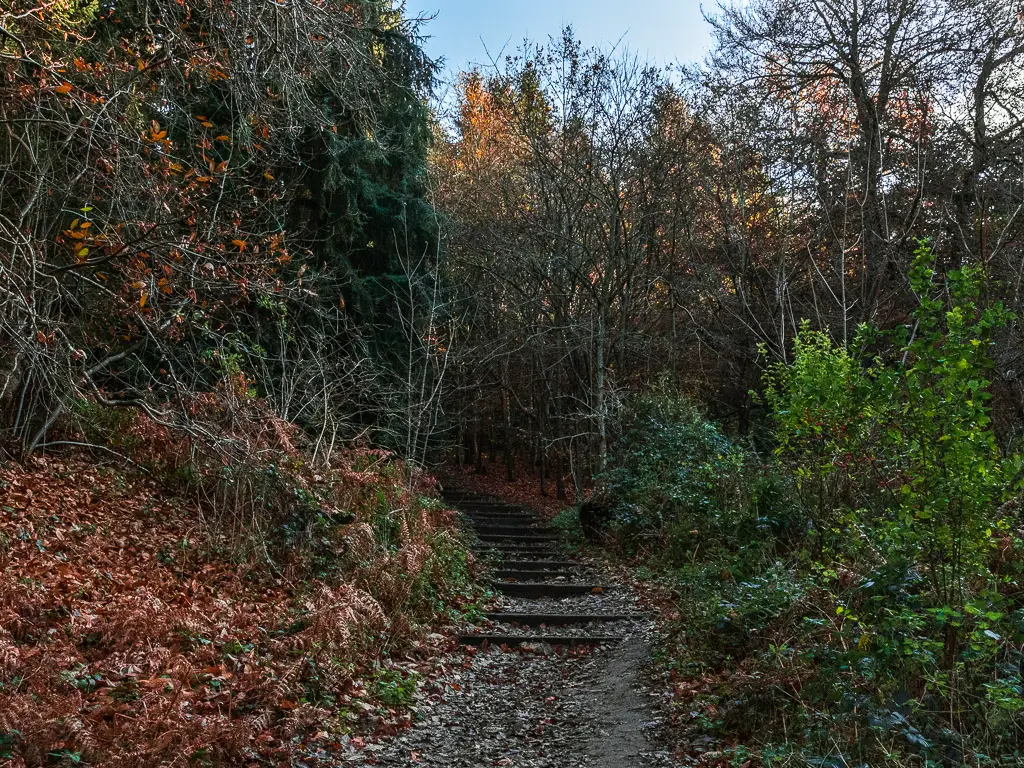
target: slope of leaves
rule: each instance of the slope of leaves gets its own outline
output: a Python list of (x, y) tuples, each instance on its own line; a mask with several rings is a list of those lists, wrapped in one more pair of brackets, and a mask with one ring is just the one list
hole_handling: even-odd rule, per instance
[(36, 459), (29, 467), (5, 466), (0, 473), (0, 756), (19, 766), (79, 762), (111, 766), (284, 764), (300, 753), (325, 757), (357, 727), (399, 725), (403, 716), (382, 702), (375, 705), (361, 679), (400, 653), (422, 645), (418, 624), (450, 605), (455, 593), (441, 582), (453, 573), (444, 558), (466, 559), (452, 531), (452, 514), (408, 491), (398, 467), (385, 457), (351, 453), (333, 475), (352, 500), (362, 499), (352, 522), (323, 533), (335, 550), (338, 570), (323, 578), (309, 578), (310, 563), (293, 562), (286, 568), (214, 553), (234, 551), (227, 540), (202, 531), (200, 506), (164, 493), (153, 478), (100, 466), (86, 457)]

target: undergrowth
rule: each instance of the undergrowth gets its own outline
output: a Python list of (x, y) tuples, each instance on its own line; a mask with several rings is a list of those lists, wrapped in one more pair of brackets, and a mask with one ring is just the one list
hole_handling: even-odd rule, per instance
[(683, 749), (710, 765), (859, 766), (1024, 765), (1024, 597), (1019, 586), (1024, 564), (1018, 507), (1021, 459), (997, 446), (988, 412), (989, 338), (1008, 318), (999, 307), (978, 306), (980, 274), (969, 268), (937, 279), (927, 248), (923, 246), (910, 279), (920, 302), (911, 327), (889, 334), (864, 328), (851, 348), (838, 347), (825, 335), (803, 327), (791, 363), (769, 368), (762, 397), (771, 418), (759, 449), (730, 439), (685, 398), (666, 387), (634, 400), (600, 491), (611, 508), (608, 540), (635, 561), (663, 605), (668, 633), (660, 657), (674, 694), (673, 717)]
[(432, 482), (382, 451), (337, 452), (331, 463), (310, 464), (300, 435), (288, 425), (261, 415), (255, 401), (230, 414), (212, 397), (196, 405), (219, 430), (217, 443), (169, 430), (142, 415), (96, 418), (87, 402), (64, 427), (69, 435), (132, 458), (129, 471), (78, 452), (0, 468), (0, 760), (14, 766), (219, 766), (259, 764), (331, 764), (339, 747), (362, 732), (394, 730), (407, 722), (418, 669), (444, 640), (431, 632), (479, 603), (472, 561), (455, 526), (454, 514), (433, 498)]

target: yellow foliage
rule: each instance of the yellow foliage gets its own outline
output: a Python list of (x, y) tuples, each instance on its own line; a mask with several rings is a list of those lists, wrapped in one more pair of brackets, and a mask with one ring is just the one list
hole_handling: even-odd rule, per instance
[(99, 10), (99, 0), (49, 0), (51, 1), (41, 5), (38, 16), (44, 23), (58, 31), (68, 31), (91, 24), (96, 20)]

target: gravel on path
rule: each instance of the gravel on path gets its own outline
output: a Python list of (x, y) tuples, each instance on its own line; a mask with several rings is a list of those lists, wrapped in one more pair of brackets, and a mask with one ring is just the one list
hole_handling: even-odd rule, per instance
[[(509, 634), (594, 634), (620, 636), (624, 641), (602, 647), (567, 650), (546, 643), (518, 648), (458, 649), (441, 660), (441, 673), (420, 685), (415, 706), (415, 722), (411, 729), (393, 738), (352, 750), (341, 764), (357, 766), (449, 766), (453, 768), (478, 768), (486, 766), (512, 766), (520, 768), (668, 768), (676, 764), (657, 739), (662, 723), (656, 715), (655, 697), (645, 690), (644, 666), (649, 663), (654, 626), (647, 618), (596, 625), (543, 628), (522, 628), (511, 625), (493, 625), (487, 629)], [(517, 613), (636, 614), (640, 612), (636, 597), (626, 584), (615, 584), (603, 593), (558, 599), (523, 599), (499, 597), (492, 610)]]

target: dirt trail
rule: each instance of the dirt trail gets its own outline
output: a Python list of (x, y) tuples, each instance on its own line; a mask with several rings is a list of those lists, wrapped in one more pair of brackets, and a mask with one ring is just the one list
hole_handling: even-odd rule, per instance
[(655, 701), (644, 689), (644, 669), (650, 658), (654, 624), (640, 612), (634, 592), (599, 569), (564, 558), (550, 532), (529, 510), (467, 493), (450, 497), (479, 538), (479, 550), (494, 561), (493, 587), (501, 595), (485, 626), (461, 638), (461, 647), (443, 661), (440, 675), (421, 685), (416, 700), (416, 724), (410, 731), (352, 754), (346, 765), (487, 767), (516, 766), (523, 768), (665, 768), (676, 764), (659, 744)]

